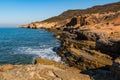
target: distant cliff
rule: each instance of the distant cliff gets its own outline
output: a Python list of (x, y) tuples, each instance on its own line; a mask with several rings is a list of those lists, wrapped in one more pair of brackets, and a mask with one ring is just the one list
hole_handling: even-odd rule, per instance
[(69, 10), (64, 12), (58, 16), (53, 17), (43, 21), (44, 22), (54, 22), (63, 20), (71, 18), (75, 16), (79, 16), (87, 14), (94, 14), (99, 13), (99, 14), (112, 12), (116, 12), (120, 10), (120, 2), (115, 2), (117, 3), (106, 4), (108, 5), (103, 5), (95, 6), (91, 8), (84, 9), (80, 10), (82, 9), (74, 10)]
[(106, 21), (107, 20), (111, 20), (115, 17), (120, 13), (120, 2), (118, 2), (114, 3), (105, 5), (95, 6), (94, 7), (81, 10), (70, 10), (66, 11), (59, 15), (45, 20), (40, 22), (33, 22), (29, 24), (20, 26), (18, 27), (31, 28), (52, 28), (57, 27), (72, 26), (76, 25), (78, 26), (82, 26), (86, 24), (88, 25), (89, 24), (94, 24)]

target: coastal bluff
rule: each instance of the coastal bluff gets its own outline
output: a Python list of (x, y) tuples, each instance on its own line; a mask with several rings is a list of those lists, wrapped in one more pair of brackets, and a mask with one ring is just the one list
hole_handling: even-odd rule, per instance
[[(66, 63), (69, 67), (74, 67), (82, 71), (80, 72), (89, 75), (91, 78), (91, 80), (115, 80), (119, 79), (120, 74), (119, 71), (119, 64), (116, 66), (114, 61), (120, 57), (120, 2), (115, 2), (117, 3), (105, 4), (107, 5), (94, 6), (94, 7), (82, 10), (70, 10), (66, 11), (59, 15), (40, 22), (33, 22), (29, 24), (25, 25), (19, 26), (21, 28), (40, 29), (45, 29), (49, 31), (55, 32), (54, 36), (59, 40), (61, 44), (59, 48), (57, 50), (58, 55), (62, 58), (62, 61)], [(117, 71), (113, 71), (114, 68)], [(115, 73), (117, 75), (112, 75)]]
[(81, 9), (74, 10), (70, 10), (66, 11), (59, 15), (45, 20), (44, 21), (40, 21), (29, 23), (31, 24), (23, 25), (22, 25), (18, 27), (29, 28), (52, 28), (72, 26), (79, 26), (77, 27), (88, 25), (97, 24), (101, 22), (107, 23), (108, 20), (108, 23), (111, 23), (116, 25), (119, 24), (120, 21), (118, 20), (120, 19), (112, 20), (113, 19), (120, 13), (120, 8), (119, 10), (120, 4), (120, 2), (115, 2), (117, 3), (114, 3), (103, 5), (94, 6), (90, 8), (79, 10)]

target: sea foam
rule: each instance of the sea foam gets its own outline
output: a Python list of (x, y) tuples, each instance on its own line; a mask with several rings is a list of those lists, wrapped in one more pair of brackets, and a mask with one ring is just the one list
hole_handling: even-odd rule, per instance
[[(45, 47), (42, 47), (43, 48), (21, 47), (16, 50), (19, 52), (19, 54), (29, 54), (30, 55), (30, 54), (33, 55), (33, 63), (35, 58), (40, 57), (40, 58), (45, 58), (50, 60), (54, 60), (54, 61), (61, 62), (61, 57), (58, 56), (56, 53), (56, 52), (53, 51), (53, 47), (46, 47), (46, 48)], [(17, 54), (18, 54), (18, 53)]]

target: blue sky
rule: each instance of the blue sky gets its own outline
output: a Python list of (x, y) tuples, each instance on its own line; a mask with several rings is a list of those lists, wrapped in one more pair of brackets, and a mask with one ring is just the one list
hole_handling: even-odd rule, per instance
[(120, 1), (120, 0), (0, 0), (0, 26), (4, 27), (5, 26), (16, 26), (29, 23), (31, 22), (40, 21), (46, 19), (50, 17), (59, 15), (60, 14), (64, 11), (71, 9), (83, 9), (96, 5), (101, 5), (114, 2)]

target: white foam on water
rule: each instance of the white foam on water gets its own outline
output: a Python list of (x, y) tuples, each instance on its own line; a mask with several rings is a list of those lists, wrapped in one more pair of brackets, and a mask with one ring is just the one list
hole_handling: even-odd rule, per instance
[(36, 55), (33, 57), (33, 61), (34, 63), (34, 59), (38, 57), (45, 58), (51, 60), (58, 61), (56, 62), (61, 62), (61, 57), (60, 57), (56, 54), (57, 53), (52, 50), (53, 48), (54, 47), (49, 47), (37, 49), (28, 47), (21, 47), (16, 50), (20, 53), (18, 54), (29, 54)]

